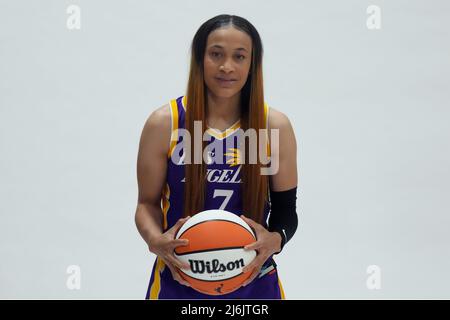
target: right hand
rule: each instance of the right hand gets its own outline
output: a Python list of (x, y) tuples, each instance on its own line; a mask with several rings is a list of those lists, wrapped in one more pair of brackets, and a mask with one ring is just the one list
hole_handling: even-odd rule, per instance
[(158, 256), (163, 260), (165, 264), (170, 270), (174, 279), (178, 282), (183, 285), (190, 286), (190, 284), (182, 278), (176, 268), (183, 269), (189, 269), (190, 267), (188, 263), (184, 263), (177, 259), (174, 255), (174, 250), (176, 247), (188, 245), (189, 241), (186, 239), (175, 239), (176, 233), (179, 229), (190, 217), (189, 215), (188, 217), (184, 218), (178, 220), (174, 226), (158, 237), (153, 239), (148, 247), (150, 251)]

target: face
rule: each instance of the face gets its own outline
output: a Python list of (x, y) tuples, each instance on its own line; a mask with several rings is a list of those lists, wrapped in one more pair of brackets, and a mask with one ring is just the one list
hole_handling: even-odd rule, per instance
[(217, 29), (210, 33), (207, 40), (204, 62), (204, 74), (205, 82), (210, 92), (219, 97), (231, 97), (240, 92), (240, 91), (245, 84), (249, 75), (251, 63), (252, 41), (249, 35), (231, 26)]

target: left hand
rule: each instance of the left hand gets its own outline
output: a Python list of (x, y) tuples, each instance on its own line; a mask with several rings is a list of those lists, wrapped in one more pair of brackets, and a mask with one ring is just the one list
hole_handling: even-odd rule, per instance
[(244, 250), (256, 250), (257, 254), (253, 261), (242, 269), (244, 273), (254, 269), (251, 275), (243, 284), (244, 287), (254, 280), (259, 273), (264, 263), (271, 255), (280, 251), (281, 243), (281, 235), (277, 232), (270, 232), (260, 224), (248, 218), (243, 215), (239, 216), (255, 231), (256, 235), (257, 241), (248, 245), (244, 247)]

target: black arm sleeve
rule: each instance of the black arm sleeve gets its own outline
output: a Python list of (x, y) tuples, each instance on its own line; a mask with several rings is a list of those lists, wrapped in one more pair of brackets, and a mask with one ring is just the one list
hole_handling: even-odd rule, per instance
[(298, 224), (298, 219), (296, 209), (297, 187), (288, 190), (277, 192), (270, 190), (270, 215), (268, 221), (268, 230), (272, 232), (276, 232), (280, 233), (282, 240), (280, 253), (284, 246), (292, 237), (296, 231)]

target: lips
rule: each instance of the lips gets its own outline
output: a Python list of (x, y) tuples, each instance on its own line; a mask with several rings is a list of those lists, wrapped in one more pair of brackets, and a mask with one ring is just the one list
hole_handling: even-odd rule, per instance
[(215, 78), (219, 86), (223, 88), (229, 88), (233, 87), (236, 81), (235, 79), (225, 80), (222, 79), (224, 78)]
[(232, 81), (236, 81), (236, 79), (229, 78), (228, 80), (228, 78), (224, 78), (216, 77), (216, 79), (222, 81), (226, 81), (231, 82)]

